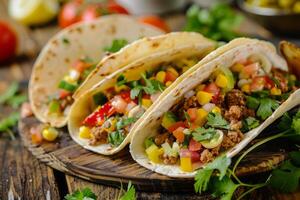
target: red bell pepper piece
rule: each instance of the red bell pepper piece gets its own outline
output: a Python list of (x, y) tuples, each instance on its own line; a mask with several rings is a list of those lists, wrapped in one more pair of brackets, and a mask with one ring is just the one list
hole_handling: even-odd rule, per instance
[(186, 126), (184, 122), (183, 121), (179, 121), (177, 122), (176, 122), (169, 127), (168, 128), (169, 131), (172, 132), (176, 130), (177, 128), (181, 127), (185, 128)]
[(100, 124), (104, 122), (105, 117), (109, 117), (115, 113), (116, 111), (114, 107), (112, 106), (110, 102), (107, 102), (107, 103), (100, 107), (95, 111), (88, 116), (87, 116), (83, 122), (83, 125), (88, 125), (86, 126), (92, 127)]

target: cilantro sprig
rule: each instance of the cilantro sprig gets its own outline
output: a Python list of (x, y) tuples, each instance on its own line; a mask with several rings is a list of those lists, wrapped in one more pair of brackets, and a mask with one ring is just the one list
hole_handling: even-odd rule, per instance
[(229, 129), (230, 127), (229, 123), (224, 119), (220, 113), (216, 113), (210, 112), (207, 116), (207, 124), (205, 125), (215, 128), (225, 129)]
[(193, 139), (199, 142), (207, 140), (211, 140), (212, 139), (216, 136), (217, 132), (214, 128), (207, 128), (207, 129), (203, 127), (199, 127), (192, 131)]
[(126, 39), (116, 39), (114, 40), (113, 40), (111, 45), (104, 48), (105, 51), (109, 52), (114, 53), (118, 51), (129, 43), (128, 42)]
[(130, 180), (127, 187), (127, 191), (123, 194), (124, 195), (120, 197), (119, 200), (135, 200), (136, 198), (136, 192), (134, 187), (131, 182)]
[(13, 82), (10, 86), (0, 97), (0, 104), (6, 104), (16, 109), (17, 108), (24, 102), (27, 100), (27, 96), (19, 93), (20, 89), (19, 84), (17, 82)]
[(77, 190), (71, 194), (67, 194), (64, 198), (66, 200), (96, 200), (97, 198), (97, 197), (92, 191), (90, 188), (85, 188), (81, 190)]

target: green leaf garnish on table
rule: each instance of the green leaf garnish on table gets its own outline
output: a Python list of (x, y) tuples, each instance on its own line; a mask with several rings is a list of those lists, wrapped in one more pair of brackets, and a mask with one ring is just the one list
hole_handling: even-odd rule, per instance
[(128, 184), (127, 191), (123, 194), (124, 195), (120, 197), (119, 200), (135, 200), (136, 198), (136, 192), (134, 187), (131, 182), (130, 180)]
[(19, 92), (19, 84), (17, 82), (13, 82), (5, 92), (1, 95), (0, 96), (0, 104), (7, 104), (14, 108), (18, 108), (21, 104), (27, 100), (27, 96), (26, 95), (18, 94)]
[(114, 53), (118, 51), (122, 48), (128, 44), (128, 41), (124, 39), (116, 39), (112, 42), (111, 46), (108, 46), (104, 48), (104, 50), (109, 52)]
[(19, 119), (19, 114), (18, 112), (14, 112), (9, 115), (9, 116), (5, 118), (0, 121), (0, 132), (4, 133), (8, 133), (11, 138), (11, 139), (15, 139), (13, 132), (12, 133), (11, 128), (13, 128), (17, 123)]
[(85, 188), (81, 190), (77, 190), (71, 194), (67, 194), (64, 198), (66, 200), (96, 200), (97, 198), (97, 196), (92, 192), (90, 188)]

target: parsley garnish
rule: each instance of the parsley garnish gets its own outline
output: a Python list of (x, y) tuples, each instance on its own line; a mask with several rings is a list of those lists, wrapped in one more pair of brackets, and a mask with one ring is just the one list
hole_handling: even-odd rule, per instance
[(9, 116), (5, 118), (0, 121), (0, 132), (4, 132), (8, 133), (11, 138), (11, 139), (15, 139), (13, 132), (11, 130), (17, 123), (19, 119), (19, 113), (15, 112), (14, 112), (9, 115)]
[(96, 200), (97, 198), (97, 196), (92, 192), (90, 188), (85, 188), (81, 190), (77, 190), (71, 194), (67, 194), (64, 198), (66, 200), (88, 200), (86, 199), (92, 200)]
[(229, 129), (230, 127), (229, 123), (224, 119), (220, 113), (216, 113), (210, 112), (207, 117), (207, 124), (205, 125), (210, 126), (214, 128)]
[(118, 146), (124, 141), (125, 137), (124, 131), (122, 130), (117, 130), (109, 134), (108, 135), (108, 142), (114, 146)]
[(255, 119), (257, 118), (251, 117), (249, 117), (245, 119), (242, 122), (243, 127), (242, 128), (242, 132), (247, 132), (259, 126), (260, 125), (259, 120)]
[(18, 94), (20, 89), (19, 88), (19, 84), (17, 82), (13, 82), (9, 88), (0, 96), (0, 104), (7, 104), (13, 107), (14, 108), (18, 108), (21, 104), (27, 100), (27, 96), (26, 95)]
[(199, 142), (207, 140), (209, 140), (213, 139), (216, 135), (217, 133), (215, 129), (213, 128), (209, 128), (205, 129), (204, 127), (199, 127), (192, 131), (193, 139)]
[(131, 117), (127, 118), (121, 118), (121, 120), (116, 123), (116, 127), (118, 131), (119, 130), (135, 122), (137, 119), (136, 117)]
[(264, 97), (266, 95), (259, 94), (260, 97), (256, 97), (250, 96), (246, 97), (246, 102), (248, 107), (255, 110), (257, 109), (256, 114), (259, 117), (264, 120), (270, 116), (273, 112), (273, 111), (279, 107), (279, 103), (277, 101), (270, 98)]
[(136, 192), (134, 187), (131, 183), (131, 181), (129, 181), (128, 185), (127, 190), (123, 196), (122, 197), (121, 196), (119, 200), (135, 200), (136, 198)]
[(116, 39), (112, 42), (111, 46), (108, 46), (104, 48), (104, 50), (112, 53), (119, 51), (119, 50), (128, 44), (128, 41), (124, 39)]

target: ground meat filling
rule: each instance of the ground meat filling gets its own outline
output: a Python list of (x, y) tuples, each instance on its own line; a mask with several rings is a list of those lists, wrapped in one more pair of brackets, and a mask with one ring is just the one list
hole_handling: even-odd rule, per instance
[(103, 144), (109, 142), (107, 141), (108, 135), (108, 131), (103, 128), (98, 126), (91, 128), (91, 133), (92, 137), (89, 143), (89, 144), (93, 146)]

